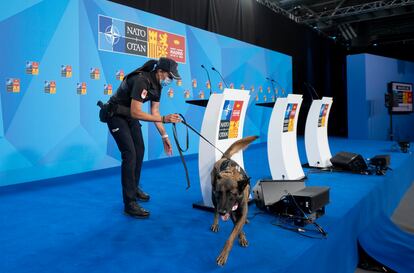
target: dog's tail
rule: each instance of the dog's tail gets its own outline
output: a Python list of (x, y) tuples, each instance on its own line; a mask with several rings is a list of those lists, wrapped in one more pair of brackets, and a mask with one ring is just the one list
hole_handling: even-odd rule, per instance
[(226, 158), (230, 159), (233, 155), (241, 150), (243, 150), (252, 142), (258, 138), (260, 137), (256, 136), (249, 136), (244, 138), (243, 138), (233, 143), (225, 152), (222, 157), (222, 158)]

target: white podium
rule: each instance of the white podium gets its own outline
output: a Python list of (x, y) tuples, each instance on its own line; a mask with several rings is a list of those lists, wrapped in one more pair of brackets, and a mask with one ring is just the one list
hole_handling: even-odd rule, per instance
[(305, 176), (300, 162), (297, 145), (297, 139), (296, 132), (298, 116), (302, 101), (302, 95), (296, 95), (290, 94), (284, 98), (277, 98), (269, 121), (267, 145), (268, 159), (270, 169), (273, 180), (303, 180)]
[(329, 147), (327, 130), (328, 122), (329, 115), (331, 107), (333, 101), (331, 97), (324, 97), (320, 100), (313, 100), (307, 117), (305, 129), (305, 145), (306, 151), (309, 167), (326, 168), (332, 166), (330, 160), (332, 156)]
[[(233, 89), (224, 89), (223, 94), (212, 94), (209, 99), (204, 116), (201, 129), (201, 134), (205, 137), (219, 149), (224, 153), (231, 144), (243, 137), (243, 128), (246, 112), (250, 98), (249, 91)], [(199, 147), (199, 172), (200, 186), (203, 198), (202, 203), (192, 205), (201, 209), (201, 207), (213, 208), (213, 204), (211, 198), (211, 173), (214, 163), (221, 158), (222, 154), (204, 140), (200, 138)], [(244, 168), (242, 152), (239, 152), (231, 158), (238, 163), (240, 167)]]

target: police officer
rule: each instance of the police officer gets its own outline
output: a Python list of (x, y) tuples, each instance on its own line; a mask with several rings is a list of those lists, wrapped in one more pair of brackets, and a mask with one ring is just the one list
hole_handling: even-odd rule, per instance
[[(181, 79), (177, 69), (177, 64), (174, 60), (162, 57), (158, 60), (149, 60), (141, 67), (130, 73), (124, 78), (117, 91), (110, 99), (108, 103), (114, 114), (106, 121), (111, 134), (116, 142), (122, 156), (121, 176), (124, 207), (125, 214), (138, 218), (145, 218), (149, 217), (149, 212), (141, 207), (136, 200), (147, 201), (150, 199), (149, 195), (142, 191), (139, 186), (140, 176), (144, 153), (144, 143), (142, 134), (140, 121), (149, 121), (154, 122), (163, 142), (164, 150), (167, 155), (172, 155), (172, 147), (163, 123), (176, 123), (181, 121), (180, 117), (176, 114), (172, 114), (161, 116), (159, 109), (161, 93), (162, 88), (171, 83), (173, 79), (177, 80)], [(142, 110), (143, 103), (151, 100), (151, 110), (148, 114)]]

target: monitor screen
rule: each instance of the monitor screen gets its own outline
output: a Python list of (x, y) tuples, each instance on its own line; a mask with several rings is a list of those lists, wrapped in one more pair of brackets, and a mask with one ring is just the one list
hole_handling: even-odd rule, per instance
[(409, 113), (413, 112), (413, 84), (409, 83), (394, 82), (390, 82), (388, 86), (388, 89), (392, 104), (390, 105), (391, 107), (391, 111), (394, 113)]

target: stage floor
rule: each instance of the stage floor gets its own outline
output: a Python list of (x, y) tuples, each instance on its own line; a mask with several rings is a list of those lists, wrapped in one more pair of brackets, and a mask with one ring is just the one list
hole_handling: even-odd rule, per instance
[[(25, 184), (0, 187), (0, 272), (160, 272), (354, 272), (357, 264), (357, 237), (364, 230), (378, 223), (383, 214), (390, 216), (414, 178), (414, 155), (390, 150), (393, 143), (381, 141), (361, 141), (336, 138), (330, 138), (331, 153), (346, 151), (360, 153), (366, 158), (379, 154), (391, 154), (391, 170), (384, 176), (366, 176), (343, 173), (317, 173), (304, 169), (308, 175), (307, 186), (331, 186), (330, 203), (326, 208), (326, 214), (317, 221), (329, 234), (327, 239), (310, 239), (272, 225), (277, 219), (269, 214), (259, 214), (253, 217), (259, 211), (254, 204), (250, 206), (249, 218), (253, 218), (244, 228), (250, 247), (242, 248), (236, 242), (224, 268), (216, 266), (215, 260), (232, 229), (232, 222), (220, 222), (220, 231), (216, 234), (209, 230), (213, 217), (212, 213), (193, 209), (191, 204), (202, 199), (198, 183), (197, 156), (189, 156), (187, 160), (192, 186), (186, 191), (185, 175), (179, 157), (145, 163), (142, 175), (142, 186), (151, 196), (151, 201), (142, 205), (151, 211), (151, 219), (137, 220), (122, 215), (123, 206), (121, 200), (120, 173), (119, 168)], [(252, 187), (259, 178), (270, 177), (265, 144), (255, 144), (245, 151), (244, 160), (248, 174), (252, 177)], [(300, 161), (306, 162), (303, 140), (299, 139)]]

